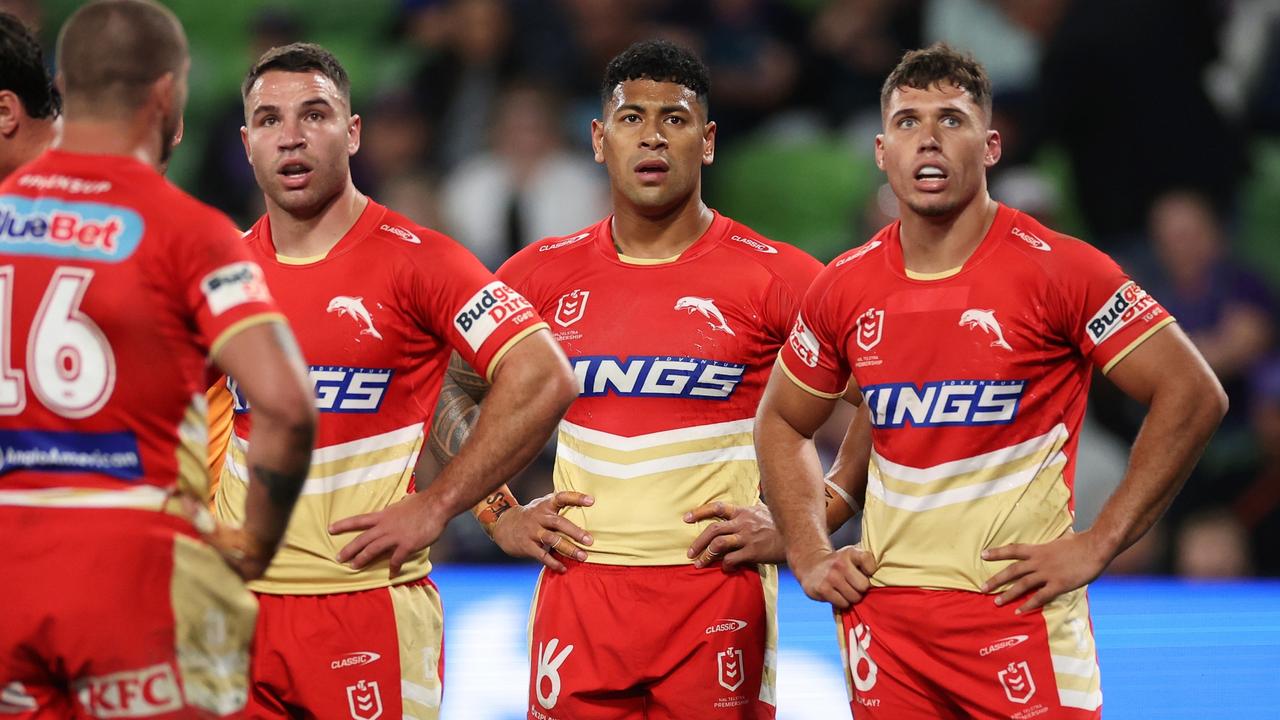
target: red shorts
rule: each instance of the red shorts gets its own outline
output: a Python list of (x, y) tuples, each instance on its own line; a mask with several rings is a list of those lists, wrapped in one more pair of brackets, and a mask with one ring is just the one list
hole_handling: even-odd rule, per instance
[(62, 718), (154, 718), (158, 719), (239, 717), (246, 701), (248, 652), (257, 607), (252, 595), (216, 552), (199, 540), (185, 520), (153, 510), (66, 508), (61, 509), (0, 506), (0, 547), (4, 548), (3, 570), (5, 599), (0, 616), (0, 717), (26, 720)]
[(643, 717), (655, 720), (682, 718), (774, 719), (776, 567), (725, 573), (718, 566), (699, 570), (691, 566), (636, 567), (567, 562), (567, 573), (543, 572), (533, 604), (528, 718), (535, 720), (607, 720)]
[(371, 590), (323, 595), (259, 595), (260, 619), (253, 641), (249, 714), (251, 718), (302, 718), (370, 720), (377, 718), (438, 719), (443, 689), (443, 615), (438, 592), (428, 578), (414, 582)]
[(839, 632), (850, 690), (852, 715), (859, 720), (989, 719), (994, 720), (1081, 720), (1101, 718), (1100, 678), (1085, 590), (1081, 589), (1060, 597), (1041, 610), (1016, 616), (1017, 603), (1002, 607), (994, 605), (994, 596), (970, 592), (875, 587), (855, 607), (838, 615)]

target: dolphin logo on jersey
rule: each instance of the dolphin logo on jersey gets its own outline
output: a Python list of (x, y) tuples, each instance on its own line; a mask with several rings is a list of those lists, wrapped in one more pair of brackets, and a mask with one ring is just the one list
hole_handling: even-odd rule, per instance
[(729, 327), (723, 315), (716, 306), (712, 299), (692, 296), (686, 296), (679, 299), (675, 305), (674, 310), (687, 310), (691, 316), (696, 311), (709, 320), (708, 324), (712, 329), (725, 332), (731, 336), (735, 335), (734, 331)]
[(991, 343), (991, 347), (1000, 347), (1006, 350), (1012, 351), (1012, 347), (1005, 341), (1001, 327), (994, 317), (994, 310), (969, 309), (963, 312), (959, 324), (970, 329), (980, 328), (985, 332), (997, 338)]
[(350, 315), (361, 328), (360, 335), (370, 335), (379, 340), (384, 339), (374, 325), (371, 315), (362, 303), (363, 297), (336, 296), (328, 303), (327, 312), (336, 312), (339, 316)]

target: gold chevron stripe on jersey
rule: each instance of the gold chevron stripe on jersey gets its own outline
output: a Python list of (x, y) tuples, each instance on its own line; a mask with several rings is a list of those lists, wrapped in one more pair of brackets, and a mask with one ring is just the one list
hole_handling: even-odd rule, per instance
[(1089, 616), (1086, 589), (1080, 588), (1058, 597), (1044, 608), (1043, 617), (1048, 633), (1049, 645), (1060, 705), (1092, 711), (1100, 707), (1103, 701), (1095, 643)]
[(709, 521), (695, 525), (682, 522), (684, 513), (704, 503), (721, 500), (739, 505), (751, 505), (759, 501), (757, 468), (752, 436), (752, 418), (629, 436), (622, 436), (561, 421), (555, 471), (555, 488), (592, 494), (597, 502), (590, 508), (566, 508), (564, 515), (594, 535), (594, 544), (587, 549), (589, 562), (636, 566), (688, 564), (687, 549)]
[[(339, 519), (381, 510), (405, 496), (422, 443), (423, 424), (419, 423), (380, 434), (344, 443), (317, 448), (312, 454), (312, 465), (287, 530), (284, 543), (264, 577), (249, 586), (257, 592), (283, 594), (318, 594), (356, 591), (392, 585), (386, 558), (358, 571), (336, 562), (337, 552), (359, 533), (331, 536), (326, 529)], [(241, 523), (249, 476), (246, 466), (247, 441), (234, 434), (228, 450), (222, 481), (215, 499), (215, 514), (221, 522)], [(429, 571), (428, 550), (424, 550), (405, 563), (395, 585), (423, 578)]]
[(869, 469), (867, 503), (863, 521), (864, 543), (878, 561), (878, 569), (871, 582), (878, 585), (979, 591), (981, 584), (1009, 563), (982, 561), (981, 550), (1011, 543), (1037, 543), (1053, 540), (1071, 526), (1070, 492), (1062, 475), (1068, 459), (1063, 451), (1069, 433), (1062, 423), (1042, 435), (992, 452), (924, 468), (891, 462), (873, 451)]

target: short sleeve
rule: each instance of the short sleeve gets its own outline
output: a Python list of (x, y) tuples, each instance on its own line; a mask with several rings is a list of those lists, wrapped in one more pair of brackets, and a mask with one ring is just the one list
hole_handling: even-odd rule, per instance
[(547, 326), (529, 301), (482, 265), (477, 258), (453, 240), (437, 235), (431, 264), (417, 263), (413, 265), (416, 307), (426, 326), (451, 345), (467, 363), (490, 381), (498, 363), (508, 350), (528, 335)]
[(261, 267), (251, 259), (248, 247), (239, 233), (229, 221), (219, 215), (211, 215), (204, 225), (210, 230), (204, 237), (195, 239), (178, 238), (174, 254), (176, 276), (183, 285), (180, 289), (192, 316), (202, 345), (213, 355), (232, 337), (242, 329), (263, 322), (283, 319), (270, 293)]
[(767, 333), (781, 343), (786, 340), (797, 316), (806, 291), (823, 268), (821, 263), (799, 250), (793, 250), (780, 260), (773, 269), (774, 278), (770, 285), (765, 299), (763, 317)]
[(831, 291), (837, 270), (829, 267), (818, 276), (805, 294), (787, 340), (780, 352), (781, 367), (788, 377), (804, 390), (819, 397), (835, 399), (842, 396), (849, 380), (850, 370), (841, 338), (845, 335), (836, 318), (852, 316), (837, 307), (838, 296)]
[(1166, 309), (1126, 274), (1110, 257), (1080, 241), (1075, 241), (1070, 249), (1072, 255), (1070, 267), (1056, 274), (1063, 296), (1058, 306), (1064, 331), (1081, 353), (1105, 373), (1160, 329), (1175, 321)]

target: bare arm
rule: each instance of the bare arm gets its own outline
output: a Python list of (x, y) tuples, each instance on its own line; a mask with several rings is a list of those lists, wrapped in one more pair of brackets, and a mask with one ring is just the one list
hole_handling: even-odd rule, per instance
[(224, 344), (213, 359), (220, 369), (235, 378), (253, 409), (253, 422), (247, 460), (250, 477), (242, 535), (234, 538), (227, 529), (223, 535), (225, 542), (214, 541), (247, 580), (261, 576), (274, 555), (286, 528), (292, 510), (309, 470), (316, 424), (313, 392), (299, 351), (288, 326), (281, 322), (269, 322), (242, 330)]
[(487, 410), (480, 415), (469, 439), (431, 485), (385, 510), (338, 521), (329, 530), (335, 534), (359, 530), (365, 531), (341, 550), (337, 559), (360, 569), (390, 551), (392, 575), (397, 574), (404, 560), (436, 540), (449, 519), (481, 502), (528, 464), (545, 443), (562, 415), (576, 395), (576, 381), (562, 352), (546, 330), (539, 330), (517, 343), (499, 362), (491, 389), (485, 401)]
[[(471, 508), (471, 512), (491, 539), (510, 555), (536, 558), (552, 570), (565, 571), (555, 554), (585, 560), (586, 554), (579, 545), (591, 545), (592, 539), (583, 530), (558, 514), (566, 506), (590, 506), (594, 499), (575, 492), (560, 492), (536, 499), (523, 507), (505, 483)], [(440, 394), (429, 440), (434, 474), (455, 458), (466, 443), (478, 421), (490, 385), (455, 353), (452, 357)]]
[(838, 552), (832, 551), (823, 506), (822, 468), (811, 437), (832, 412), (835, 400), (820, 398), (805, 391), (790, 380), (784, 372), (774, 368), (760, 405), (755, 423), (755, 441), (762, 482), (774, 519), (786, 543), (788, 561), (809, 596), (843, 608), (859, 600), (868, 587), (867, 578), (874, 570), (868, 555), (852, 548), (843, 548)]
[(833, 533), (858, 513), (865, 504), (865, 496), (871, 449), (871, 428), (869, 411), (861, 403), (861, 399), (856, 390), (850, 390), (858, 397), (852, 398), (846, 393), (846, 399), (860, 406), (848, 428), (833, 464), (824, 479), (824, 486), (827, 530)]
[(983, 588), (988, 592), (1010, 582), (1014, 583), (996, 599), (999, 605), (1036, 591), (1018, 612), (1036, 609), (1061, 594), (1087, 584), (1101, 574), (1113, 558), (1143, 536), (1168, 507), (1190, 473), (1226, 411), (1227, 397), (1208, 365), (1177, 325), (1169, 325), (1141, 344), (1111, 370), (1108, 377), (1129, 396), (1149, 406), (1147, 415), (1132, 449), (1126, 475), (1089, 530), (1040, 545), (1010, 545), (986, 551), (982, 556), (988, 560), (1013, 560), (1017, 561), (991, 578)]

